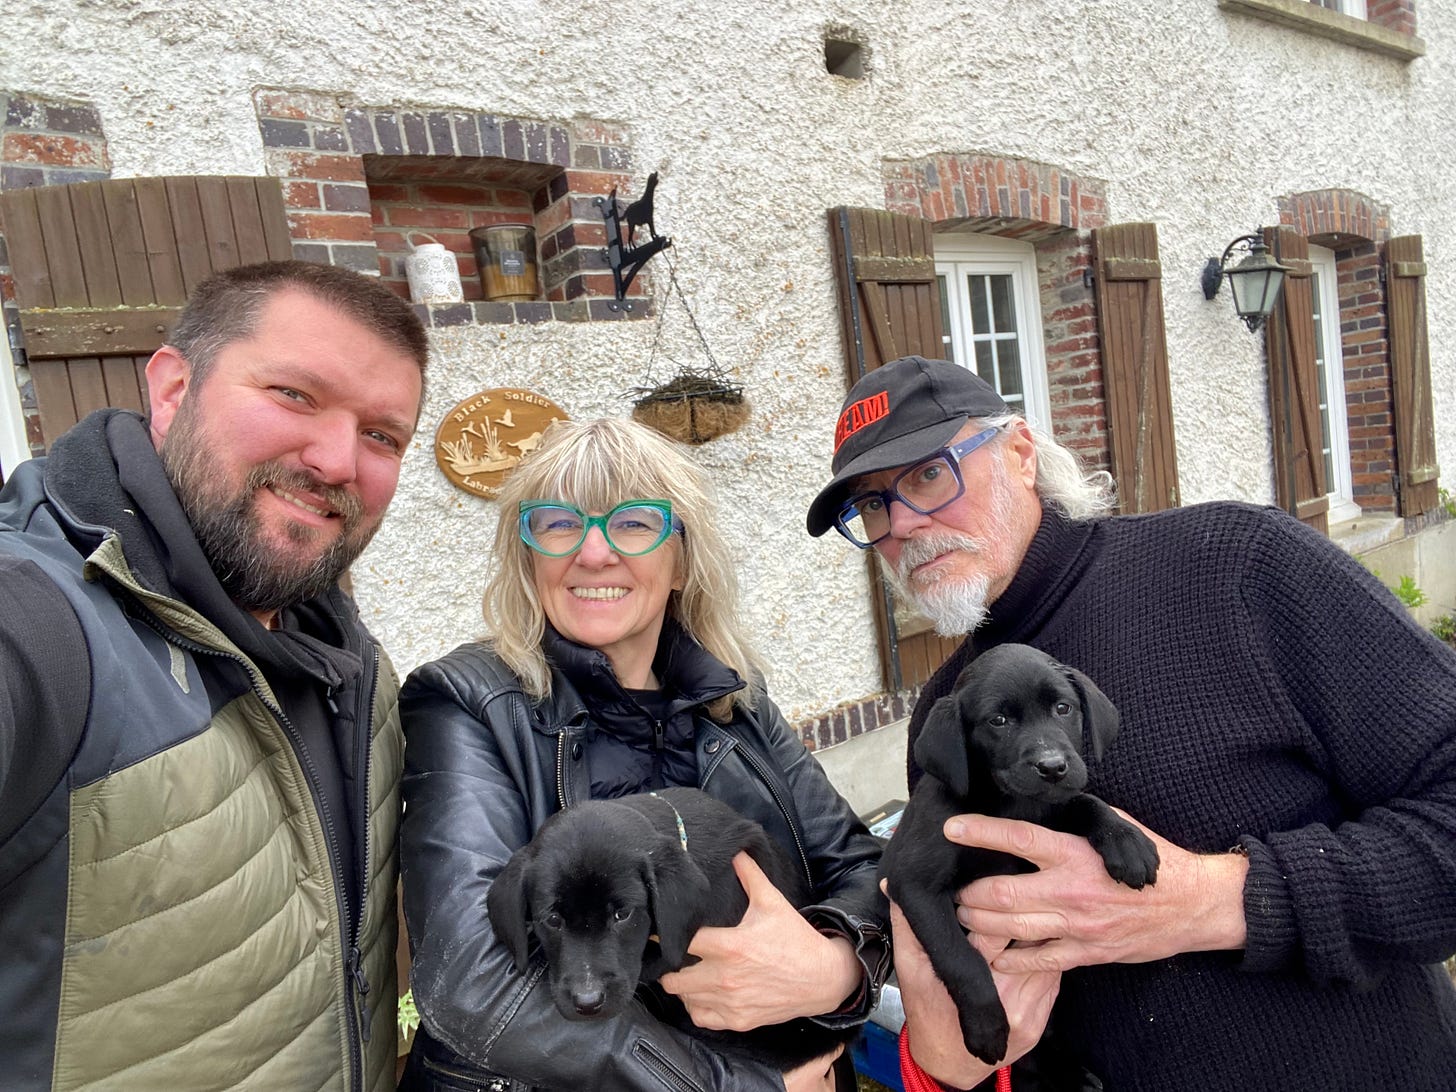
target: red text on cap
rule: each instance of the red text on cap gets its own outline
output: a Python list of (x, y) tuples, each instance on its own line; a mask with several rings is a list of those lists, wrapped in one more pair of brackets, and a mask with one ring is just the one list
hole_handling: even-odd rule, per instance
[(854, 433), (886, 416), (889, 412), (888, 392), (883, 391), (851, 404), (842, 412), (836, 427), (834, 449), (836, 453), (842, 444)]

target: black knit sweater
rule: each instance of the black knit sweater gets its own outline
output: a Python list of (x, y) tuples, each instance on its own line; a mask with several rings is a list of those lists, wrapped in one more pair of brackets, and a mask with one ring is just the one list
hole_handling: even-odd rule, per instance
[(1121, 711), (1120, 734), (1100, 763), (1089, 763), (1092, 790), (1190, 851), (1219, 852), (1241, 844), (1251, 857), (1244, 897), (1248, 934), (1244, 952), (1192, 953), (1154, 963), (1083, 968), (1066, 974), (1055, 1016), (1060, 1035), (1113, 1092), (1203, 1090), (1456, 1090), (1456, 991), (1438, 961), (1456, 951), (1456, 655), (1417, 625), (1371, 574), (1327, 540), (1275, 509), (1218, 502), (1150, 515), (1076, 523), (1047, 512), (1011, 587), (993, 605), (990, 617), (927, 684), (909, 725), (911, 746), (931, 706), (977, 651), (1005, 642), (1029, 643), (1090, 675)]

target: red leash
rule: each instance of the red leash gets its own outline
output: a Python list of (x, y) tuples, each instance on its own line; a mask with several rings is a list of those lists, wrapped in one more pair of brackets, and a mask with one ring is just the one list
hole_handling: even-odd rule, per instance
[[(943, 1087), (917, 1064), (911, 1056), (908, 1025), (902, 1025), (898, 1043), (901, 1077), (906, 1092), (944, 1092)], [(996, 1092), (1012, 1092), (1010, 1066), (1003, 1066), (996, 1071)]]

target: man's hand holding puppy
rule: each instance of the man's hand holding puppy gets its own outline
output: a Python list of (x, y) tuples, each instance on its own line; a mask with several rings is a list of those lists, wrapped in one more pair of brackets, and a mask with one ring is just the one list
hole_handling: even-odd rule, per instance
[(944, 826), (946, 839), (959, 845), (1003, 851), (1033, 862), (1039, 872), (985, 877), (967, 885), (957, 895), (957, 919), (976, 936), (1017, 941), (991, 960), (994, 970), (1010, 973), (1063, 971), (1083, 965), (1148, 962), (1184, 952), (1242, 948), (1244, 941), (1243, 886), (1249, 862), (1237, 853), (1201, 855), (1181, 849), (1141, 824), (1137, 824), (1156, 844), (1160, 862), (1157, 883), (1136, 891), (1113, 880), (1086, 839), (1020, 821), (970, 814), (952, 817)]
[[(920, 1068), (942, 1083), (955, 1088), (970, 1088), (990, 1076), (995, 1069), (969, 1054), (962, 1043), (957, 1009), (945, 987), (935, 974), (924, 951), (898, 907), (891, 902), (891, 922), (894, 938), (897, 978), (908, 1027), (912, 1028), (911, 1053)], [(1014, 1060), (1036, 1045), (1043, 1033), (1061, 984), (1060, 971), (1034, 971), (1027, 973), (1004, 973), (997, 967), (996, 958), (1007, 941), (1001, 938), (973, 935), (967, 938), (992, 965), (992, 974), (1011, 1029), (1006, 1062)]]

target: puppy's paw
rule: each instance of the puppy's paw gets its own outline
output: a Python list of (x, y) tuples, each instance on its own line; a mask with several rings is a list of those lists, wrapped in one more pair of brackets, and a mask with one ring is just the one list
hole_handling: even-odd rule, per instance
[(959, 1013), (965, 1046), (970, 1053), (988, 1065), (997, 1065), (1007, 1054), (1009, 1035), (1009, 1024), (1003, 1007), (997, 1000), (989, 1004), (961, 1006)]
[(1157, 848), (1144, 833), (1132, 825), (1120, 823), (1101, 831), (1091, 838), (1092, 843), (1102, 857), (1109, 875), (1115, 880), (1137, 890), (1155, 882), (1159, 863)]

